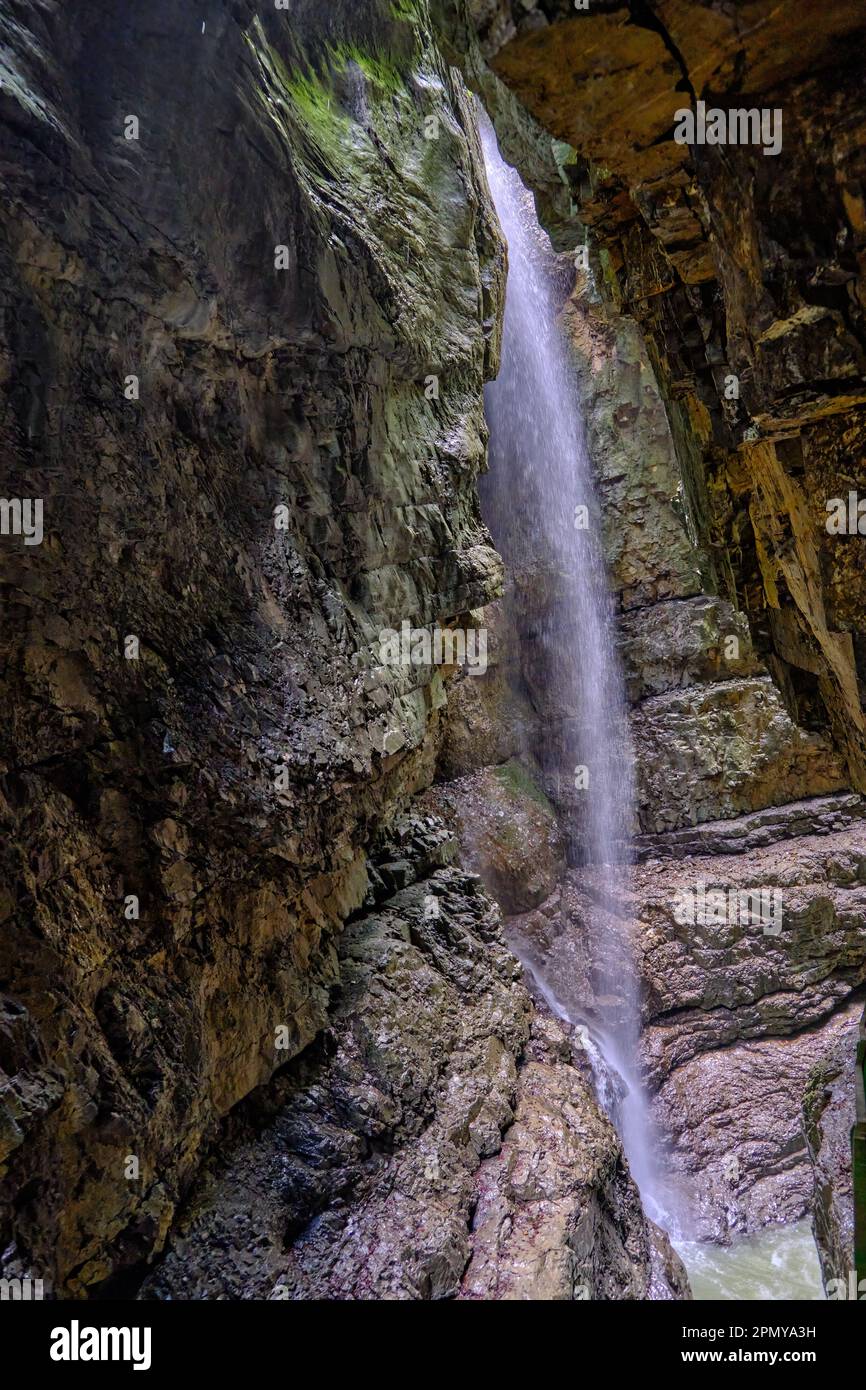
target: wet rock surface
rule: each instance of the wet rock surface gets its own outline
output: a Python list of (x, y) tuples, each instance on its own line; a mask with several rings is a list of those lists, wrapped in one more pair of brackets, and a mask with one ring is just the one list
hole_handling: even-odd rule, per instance
[(761, 675), (763, 669), (752, 648), (745, 619), (722, 600), (707, 594), (664, 601), (623, 614), (620, 622), (621, 646), (629, 694), (633, 703), (669, 692), (704, 684), (745, 679)]
[[(57, 1293), (87, 1294), (158, 1249), (217, 1122), (282, 1063), (273, 1041), (280, 1027), (297, 1053), (321, 1033), (338, 970), (333, 938), (367, 893), (364, 859), (375, 830), (431, 776), (444, 693), (438, 669), (381, 665), (378, 634), (383, 627), (453, 621), (498, 593), (502, 570), (480, 518), (474, 478), (485, 457), (481, 381), (495, 367), (504, 252), (486, 193), (469, 97), (439, 56), (422, 12), (381, 3), (293, 4), (290, 18), (271, 7), (216, 2), (203, 18), (174, 5), (3, 6), (2, 404), (3, 494), (44, 498), (44, 544), (2, 536), (4, 749), (0, 977), (4, 991), (0, 1248), (13, 1240)], [(425, 119), (440, 122), (440, 139), (424, 140)]]
[[(601, 1113), (564, 1033), (551, 1021), (536, 1016), (516, 962), (501, 938), (499, 912), (474, 876), (435, 863), (452, 855), (454, 843), (429, 821), (404, 836), (404, 874), (415, 879), (348, 924), (339, 942), (341, 982), (324, 1036), (236, 1113), (172, 1237), (170, 1250), (140, 1291), (144, 1298), (258, 1297), (283, 1298), (621, 1298), (643, 1296), (651, 1276), (651, 1252), (646, 1223), (615, 1132)], [(387, 858), (370, 875), (385, 880)], [(501, 1221), (493, 1206), (504, 1202)]]
[(841, 1280), (848, 1289), (853, 1266), (854, 1234), (854, 1210), (851, 1165), (851, 1131), (857, 1117), (856, 1112), (854, 1073), (856, 1064), (856, 1031), (848, 1020), (845, 1028), (829, 1038), (827, 1048), (809, 1074), (803, 1098), (803, 1125), (813, 1172), (813, 1190), (810, 1203), (814, 1233), (826, 1286), (832, 1279)]
[(585, 1299), (685, 1298), (689, 1296), (686, 1274), (665, 1235), (647, 1223), (625, 1166), (618, 1138), (609, 1120), (598, 1111), (590, 1083), (572, 1063), (572, 1044), (554, 1019), (536, 1019), (520, 1075), (514, 1122), (506, 1134), (500, 1152), (482, 1162), (477, 1179), (478, 1200), (472, 1223), (472, 1254), (461, 1285), (461, 1298), (570, 1300)]
[[(866, 485), (861, 465), (864, 422), (864, 134), (859, 62), (866, 22), (857, 0), (835, 0), (823, 8), (820, 26), (802, 4), (751, 0), (741, 5), (665, 0), (593, 4), (578, 12), (564, 0), (549, 5), (440, 0), (441, 22), (474, 87), (498, 94), (493, 115), (504, 141), (528, 119), (552, 135), (562, 183), (571, 195), (571, 236), (562, 204), (552, 210), (547, 174), (537, 203), (563, 247), (581, 244), (584, 226), (597, 253), (592, 272), (605, 307), (634, 319), (641, 331), (667, 410), (682, 471), (683, 497), (712, 587), (748, 617), (755, 645), (775, 676), (796, 723), (832, 728), (854, 786), (866, 787), (859, 645), (864, 613), (862, 536), (828, 534), (826, 501)], [(711, 108), (780, 111), (782, 147), (769, 157), (761, 144), (680, 144), (673, 139), (679, 110), (694, 110), (699, 99)], [(533, 171), (523, 143), (515, 139), (515, 156), (530, 185)]]
[[(166, 3), (141, 16), (97, 4), (4, 14), (4, 263), (4, 390), (0, 428), (11, 475), (45, 500), (45, 544), (32, 554), (3, 536), (4, 695), (11, 713), (3, 764), (3, 950), (0, 1226), (5, 1272), (32, 1269), (58, 1297), (459, 1297), (465, 1267), (490, 1261), (472, 1227), (479, 1171), (521, 1117), (508, 1154), (536, 1146), (552, 1211), (542, 1233), (523, 1222), (518, 1240), (530, 1267), (511, 1297), (599, 1297), (682, 1296), (681, 1271), (646, 1224), (617, 1139), (565, 1044), (524, 1060), (534, 1012), (479, 880), (453, 866), (449, 831), (401, 821), (373, 863), (368, 848), (435, 772), (476, 772), (475, 783), (446, 796), (448, 815), (483, 829), (499, 859), (498, 889), (516, 907), (545, 900), (562, 870), (560, 833), (544, 797), (513, 761), (538, 718), (513, 680), (514, 654), (493, 655), (484, 703), (470, 677), (455, 680), (453, 720), (445, 727), (447, 671), (381, 662), (382, 628), (476, 621), (502, 589), (502, 569), (480, 517), (475, 480), (486, 456), (481, 384), (496, 369), (505, 255), (480, 168), (474, 113), (459, 78), (440, 57), (422, 6), (301, 3), (290, 17), (218, 2), (203, 27)], [(552, 209), (563, 188), (554, 160), (549, 187)], [(89, 80), (91, 68), (113, 73), (111, 90)], [(527, 121), (524, 148), (545, 148)]]
[(674, 858), (678, 859), (720, 854), (747, 853), (770, 844), (809, 835), (827, 835), (846, 829), (859, 822), (866, 816), (866, 801), (858, 793), (842, 792), (833, 796), (812, 798), (767, 808), (735, 818), (708, 822), (656, 835), (640, 835), (636, 841), (637, 856), (641, 860)]
[[(836, 1009), (866, 977), (866, 838), (861, 827), (822, 837), (805, 837), (741, 856), (694, 860), (663, 866), (642, 865), (635, 877), (638, 958), (646, 988), (644, 1045), (651, 1071), (657, 1079), (700, 1051), (748, 1037), (790, 1033), (817, 1022)], [(685, 920), (686, 910), (694, 906), (694, 920)]]
[[(844, 829), (780, 839), (737, 853), (652, 860), (620, 871), (620, 890), (612, 904), (602, 897), (602, 882), (591, 870), (571, 871), (544, 904), (509, 918), (507, 936), (545, 1003), (559, 1014), (604, 1029), (627, 1017), (628, 1001), (615, 993), (600, 994), (593, 961), (612, 959), (626, 941), (641, 973), (644, 1017), (642, 1060), (663, 1151), (663, 1168), (680, 1207), (676, 1219), (695, 1238), (721, 1241), (812, 1212), (826, 1276), (851, 1254), (850, 1141), (853, 1100), (853, 1068), (866, 968), (866, 840), (858, 817)], [(831, 823), (840, 810), (823, 808)], [(795, 809), (802, 822), (808, 802)]]
[(708, 820), (731, 819), (751, 811), (837, 791), (849, 785), (844, 762), (826, 735), (796, 726), (751, 637), (745, 615), (712, 591), (712, 566), (687, 510), (681, 465), (660, 390), (636, 321), (612, 305), (590, 275), (578, 273), (563, 306), (561, 320), (574, 352), (585, 413), (587, 436), (602, 502), (605, 555), (620, 608), (618, 641), (626, 685), (631, 703), (637, 791), (636, 828), (643, 836), (655, 837)]
[(552, 806), (524, 766), (514, 758), (498, 766), (435, 787), (420, 800), (420, 806), (429, 806), (451, 823), (461, 846), (461, 860), (469, 870), (478, 874), (507, 916), (536, 907), (552, 895), (565, 869), (565, 844)]
[[(646, 1217), (576, 1036), (545, 1010), (612, 1022), (626, 1006), (593, 979), (591, 958), (631, 950), (644, 980), (645, 1066), (673, 1170), (692, 1200), (700, 1233), (717, 1240), (811, 1210), (827, 1278), (850, 1270), (849, 1122), (854, 1028), (866, 972), (866, 888), (860, 791), (865, 789), (863, 538), (828, 533), (824, 500), (864, 484), (864, 195), (860, 4), (833, 0), (817, 25), (803, 5), (604, 1), (577, 15), (567, 1), (445, 0), (412, 4), (295, 1), (291, 16), (216, 0), (203, 28), (179, 7), (0, 3), (3, 24), (0, 393), (3, 492), (45, 498), (45, 544), (2, 536), (4, 745), (0, 753), (0, 1244), (3, 1274), (34, 1273), (58, 1296), (546, 1299), (688, 1297), (680, 1262)], [(569, 793), (537, 771), (564, 715), (534, 634), (557, 579), (543, 555), (513, 581), (521, 600), (503, 620), (501, 565), (482, 522), (475, 482), (486, 456), (481, 387), (497, 366), (505, 255), (481, 169), (473, 106), (452, 62), (482, 95), (561, 252), (590, 236), (591, 272), (554, 262), (583, 396), (638, 752), (640, 864), (606, 905), (592, 874), (563, 871)], [(784, 110), (783, 152), (675, 145), (674, 110), (701, 97), (747, 100)], [(404, 621), (489, 625), (492, 663), (484, 677), (381, 662), (379, 632)], [(782, 930), (677, 920), (676, 897), (701, 885), (782, 893)], [(395, 819), (437, 777), (421, 806), (447, 818)], [(504, 932), (475, 869), (510, 917)], [(534, 977), (534, 1004), (504, 937)]]
[[(832, 1072), (824, 1057), (851, 1055), (863, 1003), (859, 1001), (843, 1009), (823, 1025), (790, 1038), (762, 1038), (703, 1053), (676, 1069), (662, 1084), (654, 1102), (654, 1113), (669, 1141), (668, 1164), (686, 1204), (694, 1238), (726, 1242), (734, 1236), (753, 1232), (768, 1224), (793, 1222), (813, 1211), (819, 1252), (826, 1250), (835, 1236), (836, 1258), (851, 1262), (853, 1213), (850, 1184), (850, 1139), (838, 1143), (849, 1109), (846, 1096), (823, 1092)], [(810, 1152), (803, 1114), (804, 1097), (814, 1109), (816, 1089), (820, 1092), (832, 1141), (827, 1135), (822, 1167)], [(816, 1082), (816, 1070), (827, 1076), (827, 1083)]]
[[(620, 916), (603, 907), (591, 877), (570, 875), (548, 900), (509, 922), (510, 939), (561, 1008), (617, 1010), (617, 1000), (595, 1000), (587, 941), (628, 935), (647, 968), (650, 1070), (657, 1084), (675, 1085), (679, 1069), (716, 1069), (728, 1135), (739, 1128), (730, 1101), (749, 1069), (740, 1048), (765, 1048), (751, 1059), (766, 1079), (766, 1128), (779, 1142), (764, 1147), (765, 1188), (715, 1205), (708, 1227), (739, 1229), (808, 1204), (807, 1148), (795, 1114), (823, 1029), (831, 1033), (861, 977), (866, 923), (858, 886), (860, 802), (847, 788), (865, 788), (859, 642), (864, 616), (862, 537), (827, 533), (825, 501), (862, 485), (864, 347), (862, 110), (854, 55), (863, 45), (864, 13), (846, 0), (829, 6), (815, 35), (801, 6), (689, 4), (676, 0), (589, 5), (440, 0), (441, 22), (472, 86), (484, 93), (502, 141), (530, 186), (542, 167), (535, 200), (560, 252), (588, 242), (591, 272), (564, 270), (563, 316), (581, 371), (588, 435), (603, 498), (606, 552), (620, 603), (620, 645), (633, 711), (640, 802), (638, 856), (661, 863), (633, 885), (623, 871)], [(677, 930), (660, 926), (685, 872), (715, 884), (783, 886), (793, 934), (788, 941), (677, 941)], [(706, 104), (780, 108), (785, 126), (781, 152), (770, 159), (754, 147), (679, 146), (673, 139), (675, 112)], [(549, 164), (528, 152), (527, 128), (540, 146), (539, 126), (552, 137), (549, 150), (569, 196), (552, 197)], [(792, 1105), (775, 1112), (771, 1057), (796, 1078)], [(827, 1092), (827, 1134), (846, 1112), (842, 1080)], [(827, 1228), (825, 1261), (833, 1258), (832, 1180), (820, 1199)]]
[[(590, 871), (571, 871), (556, 892), (536, 909), (510, 918), (508, 932), (519, 954), (540, 973), (561, 1007), (575, 1018), (597, 1012), (592, 960), (610, 958), (622, 937), (629, 941), (642, 980), (645, 1064), (654, 1086), (695, 1054), (747, 1038), (795, 1033), (830, 1016), (866, 978), (866, 838), (857, 827), (825, 836), (786, 841), (749, 854), (657, 862), (622, 868), (613, 903), (602, 900), (602, 882)], [(603, 1009), (610, 1014), (622, 1006), (615, 995), (604, 998)]]
[(638, 816), (642, 832), (655, 833), (709, 820), (736, 817), (746, 812), (799, 799), (805, 793), (820, 796), (847, 787), (842, 762), (824, 735), (810, 734), (793, 724), (769, 675), (746, 681), (730, 680), (654, 696), (641, 703), (633, 718), (638, 774)]

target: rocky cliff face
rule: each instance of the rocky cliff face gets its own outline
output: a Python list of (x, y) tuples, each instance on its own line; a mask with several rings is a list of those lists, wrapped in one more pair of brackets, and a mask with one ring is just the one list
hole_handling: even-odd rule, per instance
[[(211, 0), (193, 16), (166, 2), (137, 15), (118, 3), (24, 8), (10, 0), (2, 9), (2, 431), (5, 494), (44, 502), (44, 543), (3, 535), (3, 859), (0, 1039), (0, 1244), (6, 1274), (35, 1273), (59, 1296), (622, 1297), (686, 1291), (669, 1247), (647, 1224), (617, 1141), (565, 1036), (536, 1015), (500, 934), (498, 910), (473, 877), (450, 865), (453, 843), (433, 820), (399, 820), (411, 796), (431, 781), (447, 698), (440, 668), (383, 664), (381, 630), (462, 620), (501, 591), (502, 567), (480, 518), (475, 479), (486, 454), (481, 385), (496, 369), (505, 254), (486, 189), (468, 94), (438, 53), (424, 3), (293, 3), (290, 15), (237, 0)], [(513, 1244), (491, 1225), (493, 1195), (512, 1212)], [(554, 1116), (567, 1099), (575, 1130), (563, 1135)]]
[(563, 325), (575, 349), (585, 409), (587, 436), (603, 502), (605, 550), (621, 609), (620, 640), (625, 677), (634, 710), (633, 727), (637, 765), (637, 830), (648, 837), (844, 789), (846, 770), (829, 737), (800, 728), (792, 720), (753, 643), (745, 620), (726, 599), (712, 592), (712, 574), (686, 508), (683, 472), (659, 387), (636, 319), (608, 301), (589, 275), (579, 275), (563, 310)]
[(497, 594), (501, 567), (479, 517), (474, 479), (484, 455), (481, 383), (494, 366), (504, 252), (484, 188), (466, 91), (440, 60), (422, 13), (384, 3), (292, 6), (292, 16), (241, 3), (209, 3), (193, 15), (168, 2), (136, 14), (120, 3), (3, 8), (3, 495), (44, 499), (43, 545), (4, 535), (2, 989), (2, 1229), (57, 1291), (90, 1292), (158, 1247), (218, 1120), (321, 1031), (339, 968), (333, 934), (368, 891), (365, 851), (377, 826), (430, 774), (430, 734), (444, 699), (439, 671), (380, 667), (377, 635), (383, 627), (451, 620)]
[[(820, 32), (804, 47), (802, 7), (666, 3), (508, 4), (439, 5), (451, 52), (493, 112), (502, 146), (534, 189), (539, 212), (560, 251), (588, 242), (590, 271), (563, 269), (563, 324), (575, 348), (590, 447), (604, 504), (605, 548), (619, 598), (621, 651), (632, 704), (638, 780), (638, 870), (623, 877), (621, 920), (630, 921), (643, 981), (646, 1070), (680, 1190), (692, 1192), (696, 1230), (717, 1240), (813, 1209), (826, 1276), (851, 1259), (847, 1145), (840, 1142), (851, 1104), (841, 1057), (853, 1057), (866, 953), (866, 913), (860, 899), (863, 801), (862, 716), (858, 668), (863, 593), (848, 573), (863, 539), (828, 533), (826, 501), (858, 485), (863, 393), (862, 194), (853, 56), (862, 42), (863, 13), (844, 3), (830, 6)], [(508, 937), (573, 1017), (618, 1006), (594, 999), (590, 937), (619, 930), (600, 913), (587, 875), (567, 874), (548, 899), (514, 908)], [(678, 145), (673, 139), (676, 110), (702, 100), (712, 106), (781, 108), (785, 135), (778, 156), (747, 147)], [(778, 934), (728, 919), (690, 924), (677, 915), (684, 896), (715, 886), (738, 901), (758, 886), (783, 903)], [(524, 733), (516, 754), (537, 774), (533, 753), (548, 726), (526, 681), (504, 723)], [(547, 834), (534, 833), (534, 864), (554, 871)], [(494, 862), (510, 858), (501, 835)], [(532, 628), (532, 597), (522, 619)]]
[[(487, 94), (514, 158), (539, 190), (539, 208), (562, 246), (575, 245), (578, 224), (589, 229), (608, 296), (639, 323), (662, 391), (681, 463), (689, 512), (720, 593), (748, 616), (754, 639), (800, 726), (832, 726), (856, 788), (865, 789), (861, 655), (863, 540), (859, 534), (828, 535), (826, 502), (865, 485), (862, 473), (866, 331), (864, 316), (864, 133), (859, 71), (865, 20), (857, 0), (836, 0), (823, 8), (820, 25), (806, 6), (757, 0), (733, 7), (711, 0), (649, 0), (642, 4), (596, 0), (578, 11), (568, 0), (440, 0), (443, 26), (471, 81)], [(762, 144), (679, 144), (674, 138), (678, 112), (703, 100), (708, 108), (781, 111), (781, 150), (765, 156)], [(542, 161), (532, 159), (541, 127), (557, 139)]]
[[(862, 541), (823, 528), (827, 489), (856, 484), (863, 401), (862, 174), (853, 54), (863, 15), (838, 0), (818, 31), (794, 4), (568, 3), (426, 0), (293, 0), (290, 14), (240, 0), (209, 0), (192, 16), (164, 0), (138, 15), (116, 1), (30, 7), (2, 0), (0, 416), (5, 496), (43, 501), (43, 543), (2, 534), (2, 687), (8, 713), (0, 772), (0, 1248), (3, 1271), (41, 1276), (56, 1296), (599, 1299), (688, 1296), (682, 1266), (644, 1214), (616, 1133), (597, 1103), (585, 1037), (551, 1018), (532, 971), (578, 1013), (595, 1010), (587, 936), (620, 929), (597, 911), (590, 877), (567, 869), (561, 786), (540, 784), (538, 753), (556, 715), (524, 649), (545, 595), (529, 576), (510, 577), (520, 603), (502, 609), (503, 570), (482, 520), (475, 483), (486, 456), (481, 386), (496, 370), (506, 255), (485, 184), (467, 81), (480, 92), (561, 251), (591, 229), (591, 273), (559, 277), (600, 487), (638, 755), (639, 868), (622, 893), (644, 986), (645, 1063), (678, 1181), (695, 1194), (702, 1232), (719, 1238), (812, 1208), (829, 1272), (845, 1264), (847, 1063), (866, 966), (863, 893)], [(736, 92), (784, 109), (783, 153), (681, 147), (670, 136), (677, 105)], [(699, 880), (785, 892), (785, 935), (696, 933), (678, 921), (672, 901)], [(485, 678), (381, 660), (382, 629), (475, 621), (482, 606), (492, 648)]]
[(163, 1298), (606, 1299), (685, 1296), (685, 1279), (667, 1241), (646, 1222), (614, 1129), (600, 1113), (577, 1051), (553, 1021), (535, 1016), (516, 961), (502, 941), (499, 911), (473, 876), (448, 865), (458, 845), (431, 817), (402, 823), (374, 857), (372, 910), (359, 914), (340, 936), (340, 988), (324, 1035), (266, 1089), (239, 1108), (173, 1232), (169, 1253), (142, 1287), (142, 1296)]

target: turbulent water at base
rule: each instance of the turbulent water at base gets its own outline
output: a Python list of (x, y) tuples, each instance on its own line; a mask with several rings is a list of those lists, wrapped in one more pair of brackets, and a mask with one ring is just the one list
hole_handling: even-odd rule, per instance
[[(542, 696), (546, 741), (541, 774), (568, 821), (570, 862), (587, 866), (586, 879), (595, 900), (597, 920), (589, 923), (594, 952), (592, 1016), (568, 1021), (589, 1024), (595, 1041), (595, 1068), (600, 1100), (609, 1104), (646, 1207), (656, 1220), (665, 1220), (647, 1105), (635, 1072), (639, 1032), (638, 991), (627, 922), (621, 920), (630, 869), (629, 843), (633, 827), (633, 765), (623, 679), (616, 653), (614, 608), (601, 545), (601, 517), (586, 446), (573, 367), (557, 319), (552, 277), (556, 267), (549, 241), (539, 225), (531, 195), (500, 157), (491, 125), (482, 120), (482, 139), (490, 188), (508, 245), (509, 262), (500, 374), (484, 393), (490, 436), (490, 471), (481, 484), (483, 512), (512, 578), (509, 602), (517, 625), (525, 596), (531, 600), (532, 633), (523, 637), (523, 667), (527, 685)], [(556, 1002), (554, 983), (540, 978), (536, 977), (556, 1013), (568, 1017)]]
[(687, 1269), (694, 1297), (698, 1300), (743, 1300), (748, 1301), (823, 1300), (825, 1296), (822, 1283), (818, 1256), (809, 1221), (805, 1220), (787, 1226), (771, 1227), (753, 1236), (741, 1239), (726, 1247), (704, 1243), (677, 1242), (677, 1249)]

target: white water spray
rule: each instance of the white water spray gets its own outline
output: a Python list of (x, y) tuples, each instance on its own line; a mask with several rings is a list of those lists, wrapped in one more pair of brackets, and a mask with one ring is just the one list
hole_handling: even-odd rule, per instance
[(555, 263), (549, 242), (538, 223), (531, 195), (499, 154), (491, 123), (482, 116), (482, 139), (490, 189), (508, 245), (509, 260), (501, 371), (485, 391), (485, 404), (490, 433), (490, 470), (481, 487), (485, 517), (512, 576), (511, 607), (518, 625), (524, 594), (531, 594), (531, 633), (523, 632), (523, 669), (546, 727), (546, 745), (540, 752), (543, 776), (569, 827), (569, 860), (580, 865), (593, 903), (590, 923), (594, 995), (585, 1018), (571, 1017), (557, 1000), (556, 984), (535, 964), (532, 971), (554, 1013), (590, 1027), (601, 1054), (594, 1062), (598, 1093), (619, 1129), (634, 1178), (652, 1219), (666, 1220), (647, 1103), (637, 1075), (639, 1000), (627, 911), (634, 812), (633, 763), (623, 679), (617, 655), (615, 612), (605, 569), (601, 537), (601, 517), (585, 441), (575, 374), (557, 320), (551, 275)]

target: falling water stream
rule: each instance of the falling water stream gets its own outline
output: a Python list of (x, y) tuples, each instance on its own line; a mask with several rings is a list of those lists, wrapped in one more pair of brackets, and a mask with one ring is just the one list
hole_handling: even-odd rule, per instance
[(483, 512), (511, 576), (507, 601), (512, 622), (521, 634), (521, 666), (545, 729), (545, 747), (528, 750), (540, 761), (545, 790), (552, 794), (568, 827), (570, 864), (578, 866), (592, 903), (587, 926), (592, 956), (592, 996), (582, 1017), (562, 1002), (557, 980), (514, 938), (512, 944), (554, 1014), (582, 1028), (599, 1098), (616, 1125), (647, 1213), (680, 1244), (701, 1297), (761, 1297), (760, 1269), (796, 1268), (789, 1283), (802, 1296), (821, 1297), (814, 1248), (805, 1226), (788, 1237), (771, 1232), (728, 1251), (687, 1242), (676, 1189), (663, 1175), (646, 1096), (638, 1074), (639, 990), (627, 911), (634, 815), (633, 760), (624, 683), (615, 645), (616, 619), (602, 548), (601, 514), (585, 440), (574, 368), (557, 321), (556, 264), (549, 240), (539, 226), (532, 196), (500, 155), (490, 121), (481, 116), (482, 139), (489, 185), (508, 246), (509, 263), (500, 372), (484, 393), (490, 435), (490, 470), (481, 485)]
[[(601, 515), (586, 446), (573, 368), (558, 324), (551, 277), (552, 248), (537, 221), (532, 196), (500, 155), (490, 123), (482, 122), (482, 137), (489, 184), (508, 246), (509, 264), (500, 373), (486, 389), (485, 403), (490, 432), (490, 472), (481, 485), (485, 517), (521, 593), (532, 595), (532, 630), (523, 659), (535, 667), (534, 688), (544, 690), (546, 737), (540, 756), (546, 786), (556, 785), (560, 807), (567, 805), (571, 862), (586, 865), (596, 914), (609, 925), (605, 932), (590, 930), (593, 946), (593, 1017), (568, 1021), (590, 1025), (600, 1097), (609, 1101), (645, 1203), (657, 1220), (663, 1216), (648, 1109), (636, 1072), (639, 1025), (638, 982), (631, 954), (629, 923), (621, 920), (630, 870), (630, 842), (634, 816), (633, 763), (624, 686), (614, 641), (615, 617), (601, 543)], [(537, 977), (554, 1011), (569, 1017), (556, 998), (554, 982)]]

